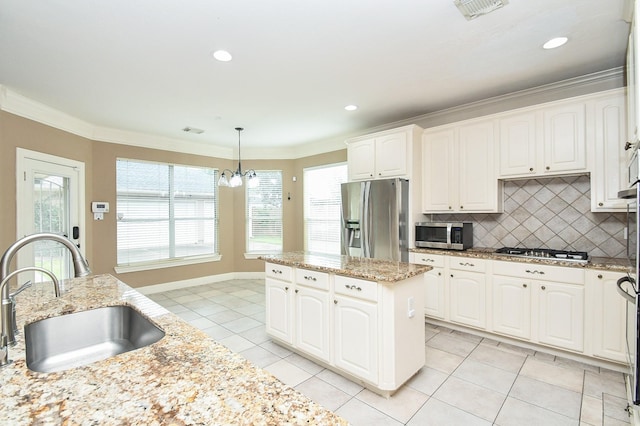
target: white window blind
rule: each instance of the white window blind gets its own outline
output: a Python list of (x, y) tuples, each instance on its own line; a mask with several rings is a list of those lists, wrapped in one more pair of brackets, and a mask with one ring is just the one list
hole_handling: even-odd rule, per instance
[(118, 159), (116, 172), (117, 188), (117, 262), (120, 266), (144, 263), (155, 263), (173, 259), (182, 259), (190, 257), (212, 255), (217, 254), (218, 225), (217, 202), (217, 170), (206, 168), (122, 159)]
[(256, 171), (259, 182), (258, 186), (251, 188), (247, 185), (246, 190), (246, 247), (247, 253), (267, 253), (282, 252), (283, 245), (282, 222), (282, 171)]
[(303, 173), (304, 191), (304, 224), (305, 250), (313, 253), (340, 254), (341, 222), (341, 184), (347, 181), (347, 164), (336, 164), (327, 166), (304, 169)]

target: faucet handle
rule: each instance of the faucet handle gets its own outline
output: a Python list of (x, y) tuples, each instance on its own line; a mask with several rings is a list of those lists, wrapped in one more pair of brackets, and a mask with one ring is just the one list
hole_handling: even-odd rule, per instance
[(29, 280), (26, 282), (21, 286), (14, 292), (9, 295), (10, 298), (13, 299), (19, 294), (26, 289), (32, 286), (32, 282), (33, 281)]
[(9, 358), (9, 355), (8, 336), (4, 333), (0, 335), (0, 367), (3, 367), (8, 365), (12, 362)]

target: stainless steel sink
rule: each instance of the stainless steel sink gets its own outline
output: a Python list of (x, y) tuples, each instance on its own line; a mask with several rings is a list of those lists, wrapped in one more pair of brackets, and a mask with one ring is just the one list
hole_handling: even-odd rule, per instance
[(29, 369), (39, 372), (56, 372), (88, 364), (153, 344), (163, 338), (165, 333), (136, 310), (128, 306), (110, 306), (44, 319), (25, 326), (26, 363)]

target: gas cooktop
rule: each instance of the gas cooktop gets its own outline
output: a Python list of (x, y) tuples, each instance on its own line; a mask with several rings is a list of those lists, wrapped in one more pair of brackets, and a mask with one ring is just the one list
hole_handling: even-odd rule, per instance
[(587, 252), (574, 251), (558, 250), (539, 248), (530, 249), (528, 248), (503, 247), (496, 250), (495, 253), (498, 254), (518, 257), (529, 258), (543, 259), (563, 261), (578, 262), (586, 263), (589, 262), (589, 257)]

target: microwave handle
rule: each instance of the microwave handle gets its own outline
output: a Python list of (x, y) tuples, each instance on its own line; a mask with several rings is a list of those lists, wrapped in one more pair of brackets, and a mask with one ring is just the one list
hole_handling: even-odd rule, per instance
[(636, 297), (630, 294), (622, 288), (622, 284), (626, 282), (633, 284), (632, 280), (629, 276), (625, 276), (617, 280), (617, 290), (619, 294), (629, 301), (629, 302), (634, 303), (636, 302)]
[(447, 248), (451, 248), (452, 246), (452, 225), (453, 224), (449, 223), (447, 225)]

